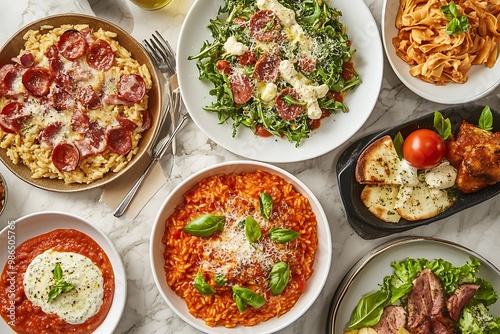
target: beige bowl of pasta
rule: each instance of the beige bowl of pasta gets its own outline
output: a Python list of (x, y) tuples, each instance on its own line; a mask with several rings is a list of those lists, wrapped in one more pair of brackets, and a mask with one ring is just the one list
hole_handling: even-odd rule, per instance
[(146, 51), (131, 35), (113, 23), (87, 15), (70, 13), (43, 18), (27, 25), (10, 38), (0, 51), (0, 160), (19, 178), (34, 186), (47, 190), (62, 192), (74, 192), (102, 186), (116, 179), (131, 169), (138, 160), (148, 152), (158, 130), (161, 105), (161, 91), (158, 74)]
[(315, 301), (323, 288), (330, 269), (331, 257), (331, 237), (328, 222), (321, 205), (310, 189), (294, 176), (282, 169), (269, 164), (251, 161), (233, 161), (214, 165), (201, 170), (182, 182), (168, 195), (155, 219), (150, 242), (150, 259), (154, 279), (161, 295), (178, 316), (192, 326), (206, 333), (230, 333), (249, 332), (257, 334), (273, 333), (288, 326), (304, 314)]
[[(385, 0), (382, 15), (382, 36), (386, 55), (395, 73), (408, 88), (426, 100), (444, 104), (457, 104), (475, 101), (492, 92), (500, 82), (500, 65), (497, 59), (500, 39), (500, 29), (497, 21), (498, 9), (491, 1), (486, 1), (478, 7), (467, 1), (457, 0), (451, 5), (450, 1), (434, 0), (417, 3), (405, 0)], [(454, 18), (454, 23), (462, 21), (462, 24), (451, 24)], [(450, 5), (457, 9), (450, 12)]]

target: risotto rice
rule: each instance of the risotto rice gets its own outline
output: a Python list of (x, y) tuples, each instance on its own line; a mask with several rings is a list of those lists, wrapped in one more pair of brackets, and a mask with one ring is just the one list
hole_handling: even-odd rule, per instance
[[(232, 174), (222, 174), (203, 179), (195, 187), (184, 194), (184, 203), (178, 206), (165, 223), (165, 231), (162, 241), (166, 246), (164, 251), (166, 280), (175, 293), (184, 299), (191, 314), (205, 321), (207, 325), (212, 327), (220, 325), (230, 328), (238, 325), (251, 326), (284, 314), (292, 308), (305, 290), (306, 282), (313, 273), (313, 265), (318, 243), (316, 218), (307, 198), (295, 191), (292, 185), (279, 176), (263, 171), (258, 170), (250, 173)], [(224, 217), (224, 227), (210, 236), (199, 237), (185, 232), (185, 226), (194, 219), (207, 214)], [(280, 262), (286, 263), (290, 269), (289, 281), (282, 293), (276, 295), (270, 292), (270, 273), (274, 265)], [(264, 298), (265, 302), (263, 306), (256, 308), (248, 305), (243, 312), (239, 310), (233, 291), (233, 287), (243, 287)], [(269, 238), (269, 231), (273, 228), (280, 228), (300, 233), (297, 239), (281, 243)], [(257, 222), (262, 236), (252, 243), (247, 235), (242, 223), (247, 217), (251, 217)], [(272, 200), (272, 209), (268, 218), (262, 214), (260, 196), (267, 193)], [(202, 294), (194, 282), (199, 275), (214, 291), (210, 294)]]

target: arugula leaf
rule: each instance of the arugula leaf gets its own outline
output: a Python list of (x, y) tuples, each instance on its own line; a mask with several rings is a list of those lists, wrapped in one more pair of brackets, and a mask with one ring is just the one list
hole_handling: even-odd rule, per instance
[(487, 131), (491, 131), (493, 128), (493, 116), (491, 110), (489, 106), (485, 106), (481, 113), (479, 120), (478, 126), (482, 129)]

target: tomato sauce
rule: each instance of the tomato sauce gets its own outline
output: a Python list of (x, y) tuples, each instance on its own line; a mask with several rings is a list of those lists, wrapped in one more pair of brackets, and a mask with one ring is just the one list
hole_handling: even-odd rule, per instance
[[(91, 333), (104, 321), (111, 307), (115, 288), (114, 272), (110, 261), (103, 249), (91, 238), (87, 235), (74, 229), (57, 229), (27, 240), (16, 247), (15, 258), (7, 262), (0, 278), (0, 312), (5, 321), (18, 333), (26, 334), (33, 333)], [(42, 311), (41, 307), (35, 305), (27, 299), (23, 287), (23, 278), (27, 268), (34, 258), (50, 248), (60, 252), (74, 252), (88, 257), (101, 271), (104, 283), (104, 292), (103, 303), (97, 313), (81, 324), (74, 325), (68, 323), (55, 314), (48, 314)], [(15, 285), (15, 291), (11, 288)]]

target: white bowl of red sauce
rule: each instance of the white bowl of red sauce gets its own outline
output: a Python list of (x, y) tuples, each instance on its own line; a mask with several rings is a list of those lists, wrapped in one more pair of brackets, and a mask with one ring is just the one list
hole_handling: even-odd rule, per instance
[[(246, 331), (258, 334), (275, 332), (288, 326), (299, 318), (309, 309), (323, 289), (331, 265), (331, 237), (327, 218), (318, 200), (308, 187), (297, 178), (283, 169), (264, 163), (252, 161), (232, 161), (214, 165), (199, 171), (179, 184), (166, 198), (155, 220), (150, 240), (150, 259), (155, 283), (169, 307), (181, 318), (193, 327), (206, 333), (231, 333)], [(290, 269), (287, 283), (281, 293), (272, 287), (269, 279), (271, 275), (261, 263), (268, 254), (272, 258), (276, 253), (269, 252), (273, 247), (294, 248), (301, 249), (301, 263), (305, 262), (301, 272), (306, 274), (312, 268), (310, 277), (302, 277), (293, 259), (281, 260), (273, 259), (267, 268), (279, 266)], [(277, 309), (285, 308), (290, 296), (297, 292), (301, 292), (292, 307), (283, 314), (268, 316)], [(270, 236), (278, 231), (298, 235), (293, 241), (281, 240), (281, 245), (274, 244), (279, 238)], [(207, 236), (203, 231), (204, 223), (214, 227), (213, 233)], [(214, 308), (223, 305), (214, 318), (206, 315)], [(256, 324), (235, 321), (243, 315)], [(304, 204), (305, 211), (294, 206), (291, 199)], [(314, 245), (315, 253), (310, 262), (311, 249), (303, 244)], [(299, 213), (312, 212), (307, 218), (297, 218)], [(208, 255), (199, 256), (201, 246)], [(254, 257), (266, 253), (258, 262)], [(201, 218), (201, 225), (191, 222)], [(182, 299), (173, 289), (185, 295)], [(274, 304), (277, 300), (281, 301), (278, 308)], [(206, 196), (202, 201), (198, 196)], [(284, 198), (290, 201), (285, 205)], [(225, 255), (228, 261), (222, 261)], [(215, 301), (220, 298), (222, 304)], [(253, 304), (252, 298), (258, 301)]]
[[(0, 283), (0, 333), (15, 333), (15, 330), (27, 333), (39, 333), (42, 327), (48, 326), (58, 332), (81, 331), (87, 328), (94, 328), (93, 333), (110, 333), (116, 328), (122, 316), (126, 299), (126, 279), (123, 264), (110, 239), (99, 229), (91, 223), (75, 215), (59, 212), (41, 212), (25, 216), (9, 223), (0, 233), (0, 264), (2, 271)], [(25, 286), (27, 273), (45, 273), (58, 284), (72, 284), (73, 288), (58, 293), (50, 302), (60, 305), (68, 300), (78, 302), (77, 298), (69, 299), (67, 294), (80, 295), (86, 289), (95, 289), (84, 286), (75, 277), (81, 275), (87, 277), (87, 272), (78, 273), (82, 262), (75, 261), (82, 258), (92, 262), (96, 269), (100, 271), (102, 279), (102, 299), (97, 302), (97, 311), (79, 324), (72, 324), (56, 312), (45, 312), (45, 305), (39, 305), (37, 299), (28, 297), (30, 285)], [(46, 261), (46, 254), (64, 255), (68, 261), (56, 258), (62, 273), (57, 279), (55, 266)], [(42, 293), (43, 304), (49, 300), (49, 295), (55, 291), (52, 284), (49, 294)], [(89, 280), (90, 285), (94, 280)]]

